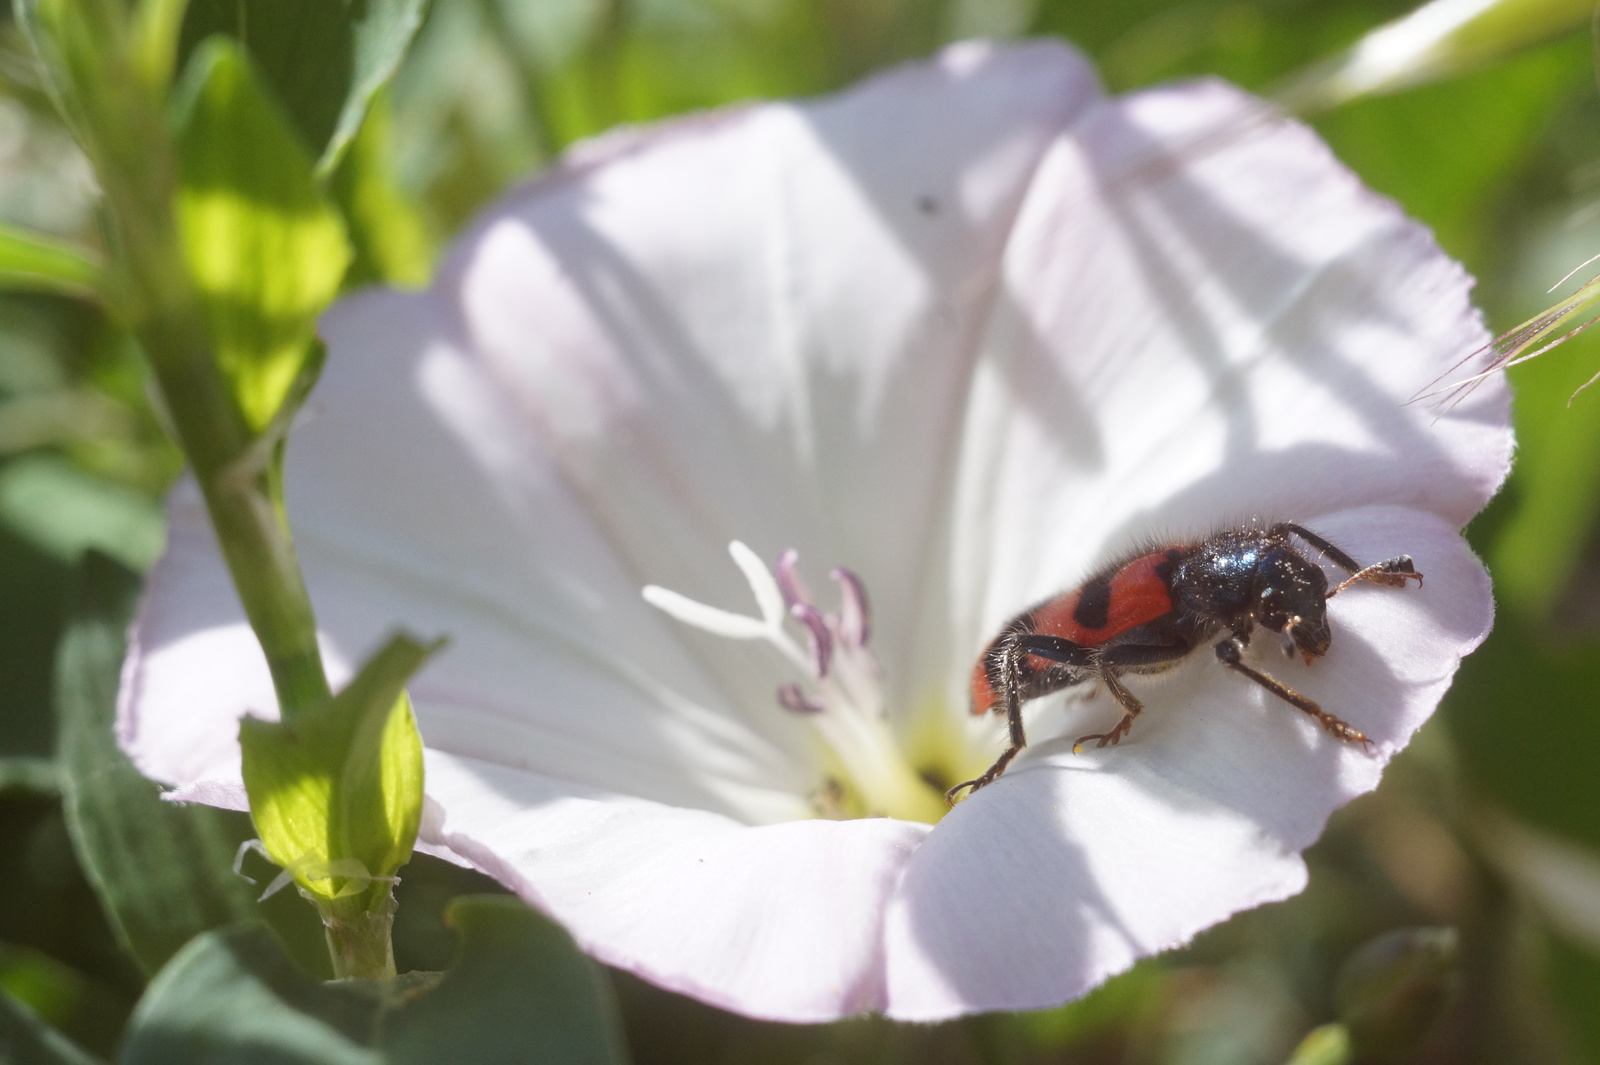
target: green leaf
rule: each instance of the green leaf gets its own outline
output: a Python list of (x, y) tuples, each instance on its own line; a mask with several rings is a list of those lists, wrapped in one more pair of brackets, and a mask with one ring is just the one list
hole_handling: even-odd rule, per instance
[(246, 1062), (255, 1065), (298, 1063), (321, 1065), (379, 1065), (381, 1058), (361, 1043), (377, 1018), (377, 1003), (360, 989), (345, 984), (325, 985), (300, 972), (266, 931), (249, 926), (212, 931), (194, 940), (157, 975), (133, 1013), (119, 1060), (124, 1065), (185, 1065), (189, 1063)]
[(110, 559), (90, 553), (81, 567), (79, 598), (58, 652), (56, 679), (59, 757), (66, 820), (80, 861), (122, 943), (147, 971), (155, 972), (193, 936), (221, 925), (260, 918), (250, 885), (231, 871), (238, 839), (224, 812), (200, 805), (179, 806), (162, 801), (157, 785), (142, 776), (117, 746), (114, 730), (115, 707), (127, 629), (139, 591), (139, 578)]
[(96, 1059), (78, 1048), (62, 1034), (49, 1027), (30, 1010), (7, 994), (0, 992), (0, 1063), (7, 1065), (96, 1065)]
[(457, 899), (449, 914), (462, 939), (457, 964), (437, 982), (426, 974), (410, 974), (393, 983), (353, 980), (324, 985), (296, 971), (275, 941), (256, 928), (211, 932), (192, 943), (154, 980), (134, 1015), (120, 1061), (124, 1065), (183, 1065), (200, 1062), (249, 1062), (253, 1065), (417, 1065), (456, 1062), (490, 1065), (555, 1062), (565, 1065), (616, 1065), (626, 1060), (616, 1009), (604, 973), (578, 951), (565, 932), (515, 899), (495, 896)]
[(1350, 1045), (1358, 1061), (1411, 1061), (1440, 1021), (1457, 994), (1461, 967), (1459, 933), (1452, 927), (1396, 928), (1364, 944), (1343, 966), (1338, 979), (1336, 997), (1340, 1019), (1349, 1034)]
[(420, 1065), (455, 1060), (484, 1065), (519, 1062), (560, 1062), (566, 1065), (604, 1065), (626, 1061), (625, 1044), (608, 982), (601, 969), (579, 952), (565, 931), (511, 896), (469, 896), (454, 901), (447, 918), (461, 936), (460, 959), (435, 990), (394, 1014), (385, 1027), (386, 1060), (397, 1065)]
[(84, 551), (93, 548), (112, 556), (129, 568), (142, 569), (153, 562), (164, 546), (165, 524), (160, 508), (145, 497), (122, 486), (91, 475), (60, 456), (44, 453), (13, 461), (0, 469), (0, 522), (42, 552), (70, 567)]
[(47, 757), (23, 756), (0, 756), (0, 792), (14, 789), (48, 794), (58, 791), (59, 777), (54, 760)]
[(429, 0), (189, 0), (179, 52), (187, 55), (213, 34), (225, 34), (245, 44), (263, 77), (286, 108), (303, 143), (318, 160), (316, 168), (319, 178), (331, 173), (360, 128), (374, 94), (390, 80), (427, 14)]
[[(1442, 247), (1480, 275), (1499, 268), (1496, 199), (1509, 179), (1526, 165), (1531, 150), (1555, 113), (1575, 91), (1592, 91), (1592, 61), (1584, 41), (1574, 39), (1446, 83), (1430, 85), (1396, 96), (1363, 99), (1317, 118), (1316, 126), (1339, 157), (1373, 188), (1398, 200), (1410, 214), (1433, 228)], [(1471, 136), (1463, 136), (1458, 124), (1461, 115), (1472, 115)]]
[(179, 95), (177, 135), (181, 174), (176, 200), (178, 224), (186, 259), (204, 306), (217, 356), (251, 428), (261, 431), (279, 410), (306, 361), (314, 334), (315, 319), (337, 293), (351, 255), (342, 220), (313, 177), (311, 161), (289, 122), (262, 85), (245, 51), (234, 41), (218, 38), (204, 44), (190, 60)]
[(1600, 364), (1600, 336), (1594, 330), (1511, 371), (1518, 433), (1518, 459), (1508, 491), (1514, 502), (1509, 518), (1492, 544), (1490, 555), (1499, 601), (1529, 618), (1546, 617), (1572, 589), (1573, 578), (1590, 546), (1593, 525), (1600, 512), (1600, 396), (1586, 391), (1567, 402), (1572, 393)]
[(346, 281), (348, 285), (375, 281), (419, 288), (428, 282), (435, 251), (422, 211), (395, 179), (391, 141), (391, 116), (386, 93), (374, 99), (370, 112), (329, 186), (337, 197), (351, 231), (356, 257)]
[(1288, 1065), (1346, 1065), (1353, 1060), (1349, 1034), (1345, 1027), (1339, 1024), (1326, 1024), (1312, 1030), (1297, 1047), (1289, 1060)]
[(101, 280), (102, 267), (95, 253), (70, 243), (9, 225), (0, 224), (0, 287), (84, 296), (96, 294)]
[(240, 724), (244, 778), (254, 820), (267, 853), (311, 893), (328, 900), (365, 889), (372, 880), (390, 876), (409, 858), (420, 821), (423, 777), (422, 745), (403, 685), (434, 648), (397, 634), (364, 666), (353, 681), (328, 704), (287, 723), (245, 717)]
[(1314, 110), (1337, 106), (1363, 96), (1392, 92), (1445, 78), (1508, 59), (1523, 50), (1588, 25), (1595, 9), (1592, 0), (1495, 0), (1486, 4), (1464, 4), (1454, 0), (1433, 0), (1404, 17), (1385, 24), (1368, 33), (1347, 50), (1317, 64), (1300, 75), (1277, 96), (1277, 101), (1294, 110)]

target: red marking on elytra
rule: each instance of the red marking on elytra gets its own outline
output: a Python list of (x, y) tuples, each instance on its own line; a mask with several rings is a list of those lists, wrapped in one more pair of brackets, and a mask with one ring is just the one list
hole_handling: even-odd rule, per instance
[(1114, 636), (1166, 614), (1173, 609), (1172, 593), (1156, 568), (1169, 561), (1164, 551), (1135, 558), (1116, 571), (1110, 578), (1110, 599), (1106, 624), (1092, 628), (1080, 624), (1074, 615), (1081, 600), (1082, 589), (1066, 592), (1034, 610), (1034, 632), (1066, 639), (1085, 646), (1097, 646)]

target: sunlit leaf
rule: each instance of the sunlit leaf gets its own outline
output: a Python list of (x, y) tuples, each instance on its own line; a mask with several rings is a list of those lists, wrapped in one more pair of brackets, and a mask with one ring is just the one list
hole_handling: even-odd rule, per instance
[(204, 304), (217, 357), (252, 428), (261, 429), (276, 415), (305, 363), (314, 333), (315, 318), (335, 296), (350, 258), (343, 222), (313, 179), (311, 160), (283, 113), (265, 91), (246, 53), (236, 42), (215, 37), (192, 56), (179, 96), (177, 132), (181, 169), (176, 211), (186, 259)]
[(422, 801), (422, 749), (404, 684), (432, 649), (401, 634), (393, 638), (328, 705), (299, 716), (292, 725), (245, 717), (240, 728), (244, 775), (254, 820), (266, 851), (306, 889), (327, 900), (365, 889), (371, 881), (390, 876), (409, 857), (420, 821)]
[(101, 279), (101, 267), (96, 256), (87, 250), (63, 241), (0, 223), (0, 287), (33, 291), (56, 292), (74, 295), (90, 295), (96, 292)]
[(1587, 27), (1594, 12), (1593, 0), (1431, 0), (1406, 16), (1372, 30), (1344, 52), (1321, 62), (1294, 78), (1277, 95), (1278, 101), (1293, 110), (1314, 111), (1336, 106), (1363, 96), (1386, 93), (1445, 78), (1502, 60), (1566, 32)]
[(416, 288), (428, 282), (435, 250), (419, 205), (403, 190), (396, 178), (391, 145), (391, 110), (383, 93), (376, 97), (367, 118), (329, 185), (345, 213), (356, 255), (347, 284), (375, 281)]

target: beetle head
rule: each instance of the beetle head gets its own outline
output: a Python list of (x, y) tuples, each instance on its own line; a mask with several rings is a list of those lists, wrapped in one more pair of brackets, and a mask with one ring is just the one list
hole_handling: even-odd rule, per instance
[(1271, 549), (1260, 559), (1256, 571), (1256, 597), (1252, 614), (1257, 623), (1272, 631), (1286, 632), (1308, 662), (1314, 657), (1325, 655), (1332, 640), (1326, 614), (1327, 579), (1322, 569), (1289, 547), (1279, 546)]

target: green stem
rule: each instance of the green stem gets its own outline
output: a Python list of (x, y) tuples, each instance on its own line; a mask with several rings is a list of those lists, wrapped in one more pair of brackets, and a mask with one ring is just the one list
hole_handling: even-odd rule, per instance
[(109, 0), (85, 0), (54, 8), (59, 71), (65, 75), (68, 109), (102, 182), (114, 251), (116, 303), (146, 351), (177, 435), (202, 492), (225, 559), (246, 614), (264, 650), (285, 721), (331, 697), (317, 643), (314, 616), (288, 530), (274, 506), (267, 473), (250, 454), (254, 438), (216, 361), (203, 312), (182, 253), (173, 207), (176, 172), (175, 152), (153, 87), (136, 74), (129, 57), (122, 10)]
[(337, 979), (353, 978), (387, 980), (397, 976), (392, 946), (392, 925), (396, 904), (390, 887), (385, 884), (374, 884), (371, 889), (354, 896), (326, 901), (307, 894), (307, 898), (316, 904), (322, 916), (326, 941)]

